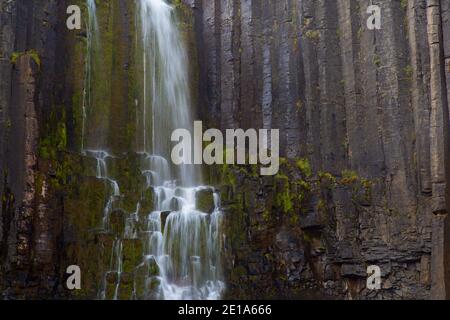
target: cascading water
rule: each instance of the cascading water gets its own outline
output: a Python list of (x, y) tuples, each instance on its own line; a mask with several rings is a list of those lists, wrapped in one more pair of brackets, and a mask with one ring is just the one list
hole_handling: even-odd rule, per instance
[(148, 247), (146, 253), (147, 258), (156, 260), (159, 270), (161, 283), (159, 288), (161, 297), (168, 299), (216, 299), (220, 297), (223, 286), (220, 275), (220, 235), (221, 213), (219, 207), (218, 194), (214, 195), (215, 200), (213, 212), (207, 213), (199, 211), (196, 204), (197, 195), (208, 187), (192, 187), (201, 178), (196, 166), (182, 166), (178, 174), (179, 178), (176, 182), (169, 179), (170, 166), (165, 159), (170, 158), (170, 144), (169, 138), (174, 130), (180, 128), (191, 129), (192, 123), (186, 51), (177, 28), (173, 8), (162, 0), (139, 0), (137, 9), (140, 14), (143, 74), (143, 101), (144, 115), (151, 108), (151, 147), (149, 143), (147, 122), (143, 126), (143, 147), (145, 152), (152, 149), (152, 154), (157, 156), (147, 156), (149, 168), (144, 168), (144, 172), (149, 173), (149, 186), (155, 189), (155, 210), (148, 218)]
[(93, 51), (94, 47), (98, 45), (98, 25), (95, 0), (87, 0), (88, 13), (87, 36), (87, 50), (86, 55), (87, 59), (85, 66), (85, 80), (83, 94), (82, 116), (83, 116), (81, 143), (81, 149), (84, 150), (85, 142), (86, 121), (87, 115), (87, 109), (92, 103), (91, 95), (92, 69), (92, 59)]
[[(173, 131), (180, 128), (192, 129), (192, 120), (190, 112), (191, 106), (186, 52), (174, 19), (173, 8), (163, 0), (139, 0), (137, 10), (140, 13), (138, 19), (141, 25), (141, 43), (143, 72), (143, 94), (142, 101), (144, 110), (142, 147), (145, 152), (151, 150), (153, 154), (161, 155), (169, 159), (171, 146), (170, 138)], [(201, 180), (197, 171), (194, 166), (181, 166), (179, 174), (183, 184), (193, 184)], [(151, 116), (147, 117), (150, 109)]]
[[(148, 215), (144, 240), (147, 245), (144, 250), (147, 263), (156, 265), (157, 273), (157, 297), (170, 300), (191, 299), (219, 299), (224, 288), (221, 277), (220, 254), (221, 240), (220, 231), (222, 215), (220, 209), (219, 196), (211, 188), (203, 186), (197, 187), (177, 187), (175, 181), (166, 180), (160, 185), (157, 181), (164, 181), (157, 172), (157, 168), (168, 169), (168, 164), (161, 158), (156, 161), (151, 155), (147, 157), (149, 168), (143, 172), (152, 172), (147, 180), (149, 187), (154, 189), (155, 210)], [(199, 195), (211, 196), (213, 203), (211, 207), (211, 212), (202, 212), (198, 209)]]
[[(192, 166), (175, 167), (169, 162), (171, 149), (170, 138), (173, 130), (180, 128), (191, 129), (192, 124), (186, 51), (176, 24), (174, 8), (162, 0), (137, 0), (137, 22), (140, 31), (137, 37), (143, 73), (142, 78), (142, 93), (135, 103), (143, 116), (137, 130), (140, 151), (134, 154), (140, 161), (143, 184), (143, 193), (152, 194), (152, 208), (148, 209), (138, 200), (135, 212), (125, 212), (121, 207), (123, 196), (119, 187), (119, 182), (112, 178), (107, 167), (117, 159), (106, 151), (84, 151), (85, 155), (97, 160), (97, 177), (111, 187), (111, 194), (105, 205), (103, 224), (104, 231), (114, 236), (110, 254), (111, 259), (99, 293), (101, 299), (122, 299), (121, 287), (129, 284), (128, 274), (133, 274), (133, 290), (128, 299), (219, 299), (224, 289), (221, 270), (221, 230), (222, 216), (219, 196), (212, 187), (200, 186), (201, 176), (199, 168)], [(88, 39), (99, 39), (94, 0), (87, 0), (89, 13)], [(142, 243), (138, 261), (131, 273), (128, 266), (127, 245), (136, 241)], [(116, 212), (124, 212), (126, 223), (123, 229), (116, 230), (114, 222)], [(86, 73), (87, 77), (96, 72), (89, 66)], [(88, 90), (92, 90), (90, 81), (88, 77)]]

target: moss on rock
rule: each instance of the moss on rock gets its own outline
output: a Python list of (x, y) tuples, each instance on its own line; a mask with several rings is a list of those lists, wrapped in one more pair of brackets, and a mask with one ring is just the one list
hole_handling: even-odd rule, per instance
[(196, 195), (196, 207), (199, 211), (210, 214), (213, 213), (215, 207), (213, 190), (208, 188), (209, 189), (204, 189), (197, 191)]

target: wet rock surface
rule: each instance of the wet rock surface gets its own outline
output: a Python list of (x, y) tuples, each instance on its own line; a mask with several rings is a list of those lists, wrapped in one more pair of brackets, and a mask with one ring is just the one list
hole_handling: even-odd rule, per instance
[(211, 189), (204, 189), (196, 192), (196, 207), (202, 212), (211, 214), (214, 210), (215, 206), (214, 199), (214, 191)]

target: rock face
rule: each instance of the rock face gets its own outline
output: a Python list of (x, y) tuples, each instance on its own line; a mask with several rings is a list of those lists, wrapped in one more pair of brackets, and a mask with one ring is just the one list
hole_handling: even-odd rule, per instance
[[(447, 1), (377, 1), (381, 8), (382, 30), (369, 30), (366, 26), (368, 1), (328, 1), (324, 0), (246, 1), (219, 0), (215, 1), (194, 1), (200, 52), (202, 114), (208, 114), (211, 125), (223, 128), (280, 128), (282, 155), (289, 159), (307, 158), (315, 175), (326, 172), (340, 180), (346, 170), (356, 171), (357, 176), (373, 182), (371, 201), (355, 202), (350, 193), (341, 187), (332, 188), (327, 205), (328, 223), (318, 223), (314, 212), (305, 213), (310, 221), (299, 229), (311, 230), (313, 246), (305, 245), (294, 227), (282, 222), (272, 227), (261, 224), (262, 207), (276, 217), (279, 212), (266, 200), (276, 196), (277, 190), (263, 188), (260, 181), (248, 181), (238, 174), (234, 195), (248, 192), (253, 197), (243, 209), (242, 202), (236, 199), (224, 221), (233, 226), (238, 218), (246, 231), (238, 241), (229, 233), (228, 248), (233, 266), (230, 282), (231, 293), (239, 292), (244, 297), (260, 298), (267, 287), (288, 287), (265, 296), (303, 296), (296, 288), (308, 288), (312, 281), (317, 292), (328, 293), (341, 298), (445, 298), (449, 295), (448, 218), (448, 107), (450, 39), (446, 30), (450, 30), (450, 8)], [(379, 265), (383, 271), (384, 287), (382, 291), (365, 291), (366, 267), (372, 264)], [(236, 207), (243, 210), (242, 215), (235, 214)], [(264, 241), (255, 238), (255, 234), (262, 236)]]
[[(274, 177), (259, 177), (253, 167), (211, 168), (211, 179), (220, 191), (225, 214), (225, 265), (229, 298), (314, 298), (365, 299), (450, 298), (450, 282), (449, 161), (450, 33), (450, 2), (442, 0), (381, 1), (382, 30), (370, 30), (366, 27), (368, 0), (178, 0), (174, 2), (182, 19), (180, 26), (190, 49), (193, 96), (198, 102), (198, 114), (211, 128), (279, 128), (282, 159), (280, 173)], [(82, 102), (86, 31), (68, 31), (65, 26), (67, 5), (77, 4), (84, 8), (84, 1), (17, 1), (0, 0), (0, 194), (0, 291), (3, 298), (96, 298), (100, 280), (96, 267), (108, 260), (99, 249), (112, 247), (114, 238), (94, 231), (101, 218), (98, 214), (108, 192), (95, 177), (95, 162), (80, 155), (82, 128)], [(135, 95), (139, 88), (135, 82), (134, 7), (129, 0), (110, 0), (99, 4), (99, 22), (109, 45), (104, 47), (104, 76), (114, 80), (95, 98), (109, 102), (85, 132), (94, 149), (97, 139), (107, 139), (117, 155), (135, 151)], [(84, 291), (75, 295), (64, 289), (65, 269), (75, 263), (88, 270)], [(130, 159), (116, 165), (117, 179), (130, 182), (127, 197), (132, 197), (134, 170)], [(382, 290), (366, 290), (367, 266), (378, 265), (382, 272)], [(110, 274), (106, 280), (115, 284), (118, 274)], [(123, 283), (128, 284), (131, 274), (123, 273)], [(126, 285), (118, 296), (130, 296)], [(97, 128), (109, 128), (99, 134)]]
[(39, 143), (47, 127), (45, 120), (50, 116), (50, 101), (57, 101), (55, 92), (58, 85), (58, 67), (55, 57), (57, 53), (58, 18), (55, 14), (58, 10), (57, 1), (44, 1), (37, 3), (30, 1), (0, 1), (0, 87), (0, 130), (1, 134), (0, 151), (0, 191), (2, 195), (2, 205), (0, 209), (0, 286), (3, 297), (25, 298), (26, 297), (51, 296), (58, 285), (58, 246), (59, 228), (61, 219), (58, 203), (46, 181), (40, 179), (38, 157)]

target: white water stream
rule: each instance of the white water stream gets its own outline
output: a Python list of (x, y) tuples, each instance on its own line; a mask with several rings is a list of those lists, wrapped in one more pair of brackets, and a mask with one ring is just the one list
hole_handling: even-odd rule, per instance
[[(116, 291), (113, 298), (117, 299), (120, 286), (120, 276), (123, 271), (122, 252), (124, 239), (140, 239), (143, 243), (142, 261), (135, 268), (148, 267), (149, 271), (144, 280), (146, 288), (145, 298), (174, 300), (187, 299), (220, 299), (224, 289), (221, 268), (221, 228), (222, 218), (219, 195), (211, 188), (200, 184), (201, 176), (199, 168), (192, 166), (175, 167), (169, 162), (171, 147), (170, 137), (173, 130), (180, 128), (191, 129), (192, 122), (187, 55), (182, 39), (178, 30), (174, 9), (163, 0), (136, 0), (136, 7), (140, 29), (137, 39), (142, 58), (142, 93), (136, 104), (142, 110), (143, 118), (137, 134), (141, 145), (138, 154), (141, 160), (141, 171), (145, 181), (144, 189), (152, 189), (154, 196), (154, 208), (144, 216), (138, 214), (141, 204), (136, 204), (136, 212), (128, 213), (127, 224), (123, 233), (116, 235), (111, 254), (111, 263), (109, 272), (116, 272), (118, 276)], [(110, 214), (122, 196), (119, 184), (108, 175), (108, 160), (115, 157), (102, 150), (94, 151), (84, 150), (85, 155), (97, 159), (97, 178), (109, 183), (112, 191), (104, 210), (103, 228), (106, 232), (110, 230)], [(87, 0), (89, 13), (89, 33), (98, 33), (95, 0)], [(213, 198), (213, 204), (210, 212), (202, 212), (197, 208), (200, 196)], [(106, 298), (106, 274), (103, 289), (99, 294), (100, 298)], [(89, 34), (88, 39), (99, 39), (99, 34)], [(139, 224), (143, 230), (136, 232), (135, 224)], [(94, 70), (87, 67), (89, 77)], [(130, 299), (136, 298), (136, 289)]]

